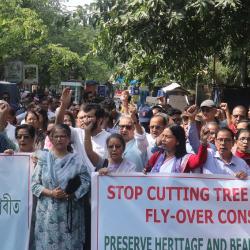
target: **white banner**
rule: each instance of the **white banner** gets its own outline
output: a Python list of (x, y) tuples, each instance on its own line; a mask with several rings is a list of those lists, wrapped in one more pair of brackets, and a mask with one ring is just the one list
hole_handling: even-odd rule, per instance
[(147, 176), (142, 174), (128, 175), (100, 176), (94, 172), (92, 179), (92, 250), (192, 250), (222, 250), (226, 249), (235, 250), (250, 250), (250, 180), (241, 181), (233, 177), (212, 175), (170, 174), (164, 175), (156, 174)]
[(30, 155), (23, 155), (7, 156), (1, 154), (0, 157), (0, 250), (24, 250), (28, 249), (29, 236), (30, 220), (31, 220), (32, 198), (30, 190), (30, 180), (31, 172)]

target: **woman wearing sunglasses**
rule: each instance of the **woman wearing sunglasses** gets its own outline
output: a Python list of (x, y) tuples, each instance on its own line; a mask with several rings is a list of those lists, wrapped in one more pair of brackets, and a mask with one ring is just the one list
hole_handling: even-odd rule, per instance
[[(35, 150), (34, 144), (35, 142), (35, 136), (36, 132), (34, 127), (30, 125), (26, 124), (22, 124), (22, 125), (17, 126), (15, 130), (15, 137), (17, 141), (18, 145), (18, 149), (17, 152), (26, 153), (33, 153)], [(8, 149), (3, 152), (10, 155), (14, 154), (14, 152), (12, 149)]]

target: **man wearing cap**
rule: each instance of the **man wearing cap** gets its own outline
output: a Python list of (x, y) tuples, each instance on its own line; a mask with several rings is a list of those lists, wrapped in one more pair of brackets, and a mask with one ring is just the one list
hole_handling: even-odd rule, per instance
[(216, 121), (216, 120), (215, 116), (217, 111), (216, 106), (213, 100), (206, 100), (202, 102), (200, 106), (202, 114), (203, 121), (206, 123)]
[(164, 111), (167, 111), (170, 107), (171, 109), (171, 104), (170, 106), (167, 102), (167, 98), (166, 94), (163, 90), (159, 89), (161, 90), (158, 90), (157, 96), (158, 104), (159, 105), (163, 108)]

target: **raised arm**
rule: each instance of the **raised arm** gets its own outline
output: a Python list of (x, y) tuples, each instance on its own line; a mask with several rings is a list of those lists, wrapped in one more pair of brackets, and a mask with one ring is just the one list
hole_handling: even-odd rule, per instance
[(71, 88), (64, 88), (60, 100), (61, 100), (61, 104), (58, 111), (57, 116), (56, 114), (55, 124), (62, 124), (64, 119), (64, 115), (66, 110), (69, 106), (71, 101), (72, 94), (72, 90), (69, 89)]
[(194, 152), (197, 153), (200, 144), (199, 137), (199, 133), (196, 124), (195, 117), (197, 113), (197, 109), (196, 105), (193, 105), (189, 107), (187, 111), (187, 116), (188, 114), (189, 120), (188, 125), (187, 138)]
[(85, 129), (84, 144), (85, 150), (89, 159), (94, 166), (100, 165), (99, 164), (102, 160), (101, 158), (93, 149), (91, 137), (91, 129), (92, 129), (94, 124), (92, 122), (88, 125), (86, 125), (84, 131)]
[(227, 103), (221, 103), (220, 106), (221, 110), (223, 110), (225, 112), (227, 121), (227, 124), (229, 127), (232, 122), (231, 119), (231, 115), (229, 110), (228, 105)]
[(6, 126), (8, 113), (9, 111), (9, 107), (8, 103), (4, 102), (6, 101), (1, 101), (0, 104), (0, 132), (3, 132)]
[(191, 170), (200, 167), (206, 162), (207, 158), (207, 141), (209, 133), (208, 127), (204, 126), (201, 131), (200, 141), (200, 145), (198, 149), (198, 152), (199, 153), (190, 155), (186, 167), (185, 172), (189, 170)]

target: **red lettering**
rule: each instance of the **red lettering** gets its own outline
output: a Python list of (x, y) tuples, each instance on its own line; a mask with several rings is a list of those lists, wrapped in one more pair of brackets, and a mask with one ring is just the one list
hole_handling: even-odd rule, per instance
[(147, 191), (147, 196), (149, 200), (155, 200), (155, 196), (152, 196), (151, 191), (155, 191), (155, 187), (154, 186), (150, 186)]
[(116, 187), (112, 186), (108, 186), (108, 194), (107, 198), (110, 199), (114, 199), (115, 197), (115, 192), (112, 190)]
[(135, 200), (137, 200), (139, 196), (141, 196), (143, 192), (143, 188), (140, 186), (135, 186)]
[(149, 222), (149, 218), (151, 218), (152, 217), (152, 213), (153, 209), (146, 209), (146, 222), (148, 223)]
[(184, 210), (181, 209), (177, 211), (176, 215), (176, 219), (178, 223), (183, 224), (186, 220), (186, 214)]
[(142, 196), (143, 190), (144, 189), (140, 186), (134, 186), (136, 187), (128, 186), (114, 186), (110, 185), (112, 186), (108, 186), (108, 193), (107, 198), (110, 199), (115, 199), (113, 198), (121, 199), (123, 198), (129, 200), (135, 199), (136, 200), (138, 199), (141, 194)]
[(219, 201), (228, 201), (233, 202), (244, 201), (248, 201), (248, 189), (246, 188), (214, 188), (214, 190), (216, 193), (216, 200)]

